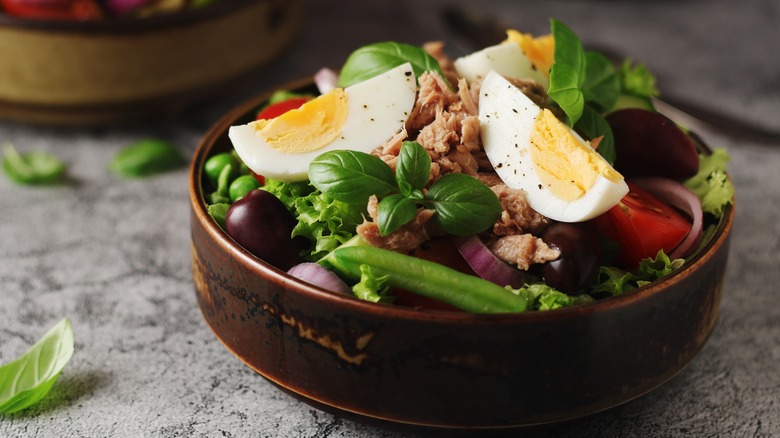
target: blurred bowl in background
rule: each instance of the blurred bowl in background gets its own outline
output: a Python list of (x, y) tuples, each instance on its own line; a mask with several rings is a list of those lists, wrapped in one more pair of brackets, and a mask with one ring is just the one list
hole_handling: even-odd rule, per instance
[(108, 19), (101, 21), (54, 21), (17, 18), (0, 13), (0, 118), (39, 124), (70, 126), (96, 126), (117, 124), (168, 112), (175, 112), (235, 87), (235, 84), (250, 78), (288, 47), (298, 33), (303, 15), (303, 0), (222, 0), (205, 7), (143, 18)]

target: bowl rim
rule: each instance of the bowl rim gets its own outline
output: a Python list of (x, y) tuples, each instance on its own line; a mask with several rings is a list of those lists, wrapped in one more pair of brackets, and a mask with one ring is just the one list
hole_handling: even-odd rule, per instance
[(172, 27), (196, 24), (200, 22), (218, 18), (262, 1), (268, 3), (272, 0), (219, 0), (213, 3), (197, 8), (188, 8), (181, 11), (157, 14), (146, 17), (114, 17), (101, 20), (73, 20), (41, 19), (12, 16), (7, 14), (0, 10), (0, 29), (16, 29), (22, 31), (39, 31), (44, 33), (89, 34), (135, 34)]
[[(666, 280), (680, 280), (704, 264), (714, 253), (713, 249), (724, 244), (731, 232), (735, 213), (733, 197), (731, 204), (726, 205), (713, 233), (707, 243), (695, 254), (687, 259), (684, 265), (666, 276), (663, 281), (655, 281), (619, 295), (596, 300), (592, 302), (553, 310), (499, 313), (472, 313), (452, 310), (422, 309), (369, 302), (350, 296), (340, 294), (300, 280), (258, 258), (235, 242), (208, 214), (202, 184), (202, 165), (211, 153), (215, 143), (237, 121), (259, 107), (277, 90), (297, 90), (313, 86), (313, 80), (308, 76), (273, 88), (248, 99), (239, 104), (215, 122), (202, 138), (197, 147), (190, 163), (189, 176), (189, 197), (194, 220), (198, 220), (206, 233), (235, 259), (239, 259), (252, 270), (271, 282), (291, 288), (296, 292), (332, 302), (341, 306), (349, 306), (351, 310), (371, 312), (379, 315), (405, 319), (438, 320), (442, 322), (499, 323), (505, 322), (534, 321), (540, 318), (555, 320), (578, 314), (582, 316), (616, 310), (664, 291)], [(699, 150), (706, 153), (712, 152), (700, 137), (692, 132), (688, 132)]]

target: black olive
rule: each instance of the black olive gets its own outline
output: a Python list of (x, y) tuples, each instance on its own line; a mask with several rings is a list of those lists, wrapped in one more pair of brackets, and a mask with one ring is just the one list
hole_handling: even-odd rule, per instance
[(272, 194), (263, 190), (253, 190), (230, 206), (225, 218), (226, 231), (237, 243), (259, 258), (285, 271), (301, 261), (299, 255), (302, 246), (298, 240), (291, 237), (292, 231), (297, 221), (282, 202)]
[(546, 284), (569, 295), (574, 295), (584, 290), (598, 274), (600, 265), (600, 246), (597, 234), (593, 228), (587, 223), (564, 223), (560, 222), (551, 224), (540, 236), (545, 243), (561, 252), (559, 259), (539, 265), (539, 271)]

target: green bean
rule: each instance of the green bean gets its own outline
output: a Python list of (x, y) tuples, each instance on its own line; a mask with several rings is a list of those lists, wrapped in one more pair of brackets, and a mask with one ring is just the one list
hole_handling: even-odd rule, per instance
[(390, 286), (402, 289), (447, 303), (466, 311), (478, 313), (524, 312), (528, 307), (527, 297), (516, 295), (504, 288), (481, 278), (463, 273), (440, 264), (388, 250), (367, 246), (338, 247), (332, 254), (328, 264), (337, 272), (347, 278), (360, 279), (360, 265), (369, 265), (376, 275), (388, 275)]

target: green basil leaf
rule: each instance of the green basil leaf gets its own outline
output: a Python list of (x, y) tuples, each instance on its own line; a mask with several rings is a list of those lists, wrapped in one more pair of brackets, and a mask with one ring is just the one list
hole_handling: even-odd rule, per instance
[(569, 123), (573, 125), (578, 121), (582, 113), (585, 101), (582, 89), (586, 74), (586, 60), (582, 45), (578, 37), (569, 27), (557, 20), (551, 18), (551, 27), (555, 43), (554, 62), (550, 70), (550, 83), (548, 94), (563, 110), (569, 119)]
[(309, 179), (313, 185), (323, 193), (334, 199), (348, 203), (365, 203), (372, 194), (380, 198), (396, 189), (395, 174), (389, 166), (378, 157), (361, 152), (348, 150), (340, 150), (326, 152), (318, 156), (310, 163), (308, 171)]
[(31, 185), (40, 184), (51, 184), (61, 181), (66, 169), (66, 165), (56, 157), (43, 151), (34, 151), (29, 153), (21, 154), (9, 143), (6, 143), (3, 148), (3, 159), (2, 166), (7, 176), (13, 181), (19, 184)]
[(367, 80), (408, 62), (411, 63), (416, 78), (426, 71), (435, 71), (445, 78), (438, 63), (433, 57), (420, 47), (394, 42), (382, 42), (361, 47), (354, 51), (347, 59), (340, 72), (338, 86), (345, 87)]
[(415, 201), (400, 194), (392, 194), (382, 199), (379, 203), (377, 220), (380, 233), (383, 237), (388, 235), (413, 219), (416, 213), (417, 209)]
[(186, 164), (186, 160), (182, 154), (171, 144), (165, 141), (156, 139), (145, 139), (131, 145), (121, 150), (114, 158), (110, 164), (110, 169), (118, 175), (128, 178), (144, 177), (182, 167)]
[(26, 408), (38, 402), (48, 393), (63, 369), (72, 356), (74, 349), (74, 338), (73, 329), (69, 320), (65, 318), (51, 329), (22, 356), (15, 360), (0, 367), (0, 413), (12, 413)]
[(500, 216), (502, 207), (494, 192), (484, 184), (472, 177), (464, 174), (453, 173), (444, 175), (433, 184), (425, 196), (426, 205), (432, 206), (436, 212), (435, 219), (440, 227), (447, 233), (460, 236), (474, 234), (481, 232), (492, 226)]
[(585, 51), (586, 65), (586, 71), (585, 80), (582, 86), (585, 101), (593, 106), (600, 111), (605, 111), (611, 109), (615, 104), (620, 93), (620, 83), (614, 67), (610, 61), (603, 55), (597, 52)]
[(590, 140), (603, 136), (602, 140), (598, 144), (597, 151), (611, 166), (616, 158), (616, 150), (614, 140), (614, 136), (610, 126), (602, 115), (588, 104), (584, 106), (583, 112), (582, 116), (575, 126), (576, 130), (580, 132), (585, 137)]
[(398, 158), (396, 170), (396, 177), (398, 185), (402, 194), (407, 197), (411, 196), (414, 191), (423, 189), (427, 183), (430, 175), (431, 163), (430, 157), (424, 148), (417, 142), (405, 141), (402, 145)]

